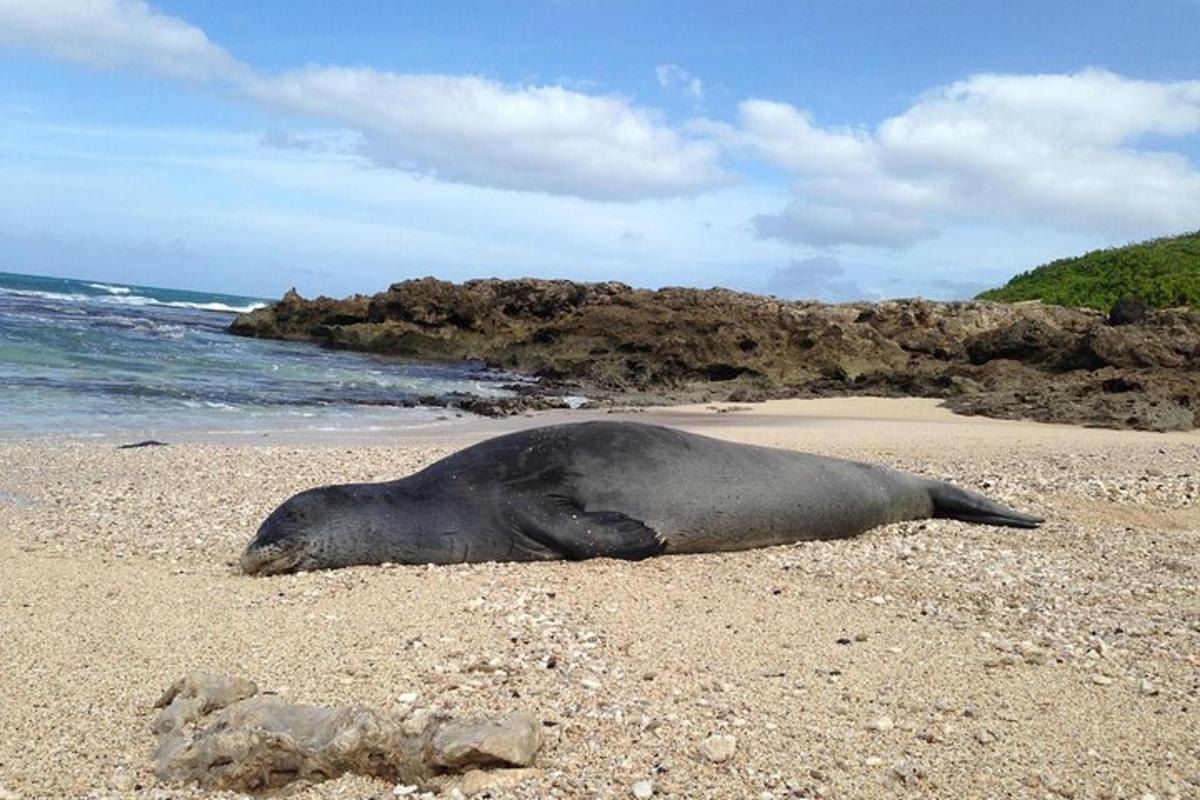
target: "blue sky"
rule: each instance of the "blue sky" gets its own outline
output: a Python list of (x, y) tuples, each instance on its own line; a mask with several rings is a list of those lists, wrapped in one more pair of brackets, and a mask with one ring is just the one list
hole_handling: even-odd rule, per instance
[(137, 0), (0, 0), (0, 269), (273, 296), (295, 284), (304, 294), (374, 291), (405, 277), (539, 276), (622, 281), (641, 286), (710, 285), (830, 300), (902, 296), (965, 297), (1046, 260), (1141, 238), (1200, 229), (1200, 57), (1194, 52), (1200, 2), (868, 2), (864, 0), (795, 3), (583, 2), (157, 2)]

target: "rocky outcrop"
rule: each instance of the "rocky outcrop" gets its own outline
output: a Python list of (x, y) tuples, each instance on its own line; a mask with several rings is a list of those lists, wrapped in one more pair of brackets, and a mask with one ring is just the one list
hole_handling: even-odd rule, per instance
[(174, 683), (156, 704), (161, 709), (152, 726), (159, 742), (155, 755), (156, 773), (163, 780), (181, 783), (194, 782), (206, 788), (260, 792), (278, 789), (296, 781), (316, 783), (350, 772), (409, 783), (424, 780), (437, 773), (464, 772), (479, 767), (528, 766), (540, 745), (540, 724), (525, 714), (513, 713), (496, 720), (458, 720), (403, 704), (397, 709), (378, 710), (355, 706), (333, 707), (289, 704), (272, 695), (260, 694), (252, 681), (204, 673), (191, 673)]
[(1097, 312), (1031, 303), (943, 302), (907, 300), (835, 305), (788, 301), (718, 289), (667, 288), (655, 291), (635, 289), (620, 283), (579, 283), (561, 280), (478, 280), (459, 285), (429, 278), (401, 282), (371, 297), (305, 300), (292, 291), (276, 304), (240, 316), (230, 328), (235, 334), (312, 341), (327, 346), (435, 360), (474, 359), (498, 368), (534, 375), (551, 384), (571, 384), (590, 396), (628, 401), (752, 400), (779, 397), (857, 394), (910, 395), (945, 398), (950, 407), (962, 413), (1157, 430), (1194, 428), (1200, 379), (1200, 313), (1183, 310), (1125, 312), (1107, 318)]

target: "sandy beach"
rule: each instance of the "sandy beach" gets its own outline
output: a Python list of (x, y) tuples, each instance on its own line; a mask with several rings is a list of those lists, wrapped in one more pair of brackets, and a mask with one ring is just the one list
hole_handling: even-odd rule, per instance
[[(544, 743), (532, 771), (497, 778), (491, 798), (626, 798), (638, 782), (651, 781), (655, 796), (683, 798), (896, 797), (1200, 798), (1200, 434), (1100, 430), (954, 416), (931, 401), (859, 398), (662, 409), (627, 415), (734, 440), (875, 461), (957, 483), (1049, 519), (1039, 531), (1011, 530), (938, 520), (890, 525), (851, 540), (647, 561), (366, 568), (252, 579), (236, 572), (236, 558), (264, 516), (290, 493), (318, 484), (398, 478), (470, 443), (521, 426), (588, 417), (555, 412), (342, 438), (296, 435), (178, 439), (172, 446), (117, 451), (113, 442), (9, 441), (0, 450), (0, 797), (199, 797), (204, 791), (157, 783), (151, 764), (153, 703), (170, 683), (193, 669), (246, 677), (294, 702), (387, 706), (401, 693), (418, 692), (420, 703), (463, 715), (526, 709), (543, 722)], [(392, 797), (391, 783), (347, 775), (294, 793), (295, 797)], [(697, 745), (714, 733), (736, 737), (735, 755), (722, 764), (701, 757)], [(448, 796), (455, 783), (441, 779), (409, 796)]]

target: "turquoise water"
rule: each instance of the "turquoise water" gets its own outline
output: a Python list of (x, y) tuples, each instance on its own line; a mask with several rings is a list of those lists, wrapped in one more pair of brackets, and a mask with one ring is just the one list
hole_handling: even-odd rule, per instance
[(0, 272), (0, 435), (92, 435), (114, 433), (146, 434), (183, 429), (241, 432), (282, 428), (356, 429), (424, 422), (445, 414), (439, 409), (403, 408), (391, 406), (421, 396), (463, 392), (490, 397), (509, 393), (501, 385), (513, 382), (513, 376), (490, 372), (475, 364), (425, 364), (318, 348), (314, 345), (235, 337), (224, 331), (236, 314), (267, 303), (258, 298)]

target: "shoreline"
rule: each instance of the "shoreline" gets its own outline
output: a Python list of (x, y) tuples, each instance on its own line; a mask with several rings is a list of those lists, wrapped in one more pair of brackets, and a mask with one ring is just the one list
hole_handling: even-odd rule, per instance
[[(1195, 710), (1200, 704), (1200, 619), (1195, 602), (1200, 565), (1200, 433), (1159, 434), (957, 416), (929, 400), (855, 399), (780, 401), (720, 413), (716, 404), (638, 411), (623, 418), (666, 423), (722, 438), (884, 463), (957, 483), (1049, 519), (1040, 530), (1016, 531), (935, 519), (887, 526), (853, 539), (646, 560), (357, 568), (255, 579), (237, 573), (236, 558), (266, 513), (289, 494), (317, 484), (398, 478), (478, 439), (520, 426), (580, 418), (578, 411), (474, 421), (384, 441), (203, 442), (123, 451), (104, 443), (0, 442), (0, 502), (7, 524), (0, 557), (0, 792), (1, 796), (235, 797), (157, 783), (151, 769), (153, 703), (165, 687), (192, 669), (245, 677), (293, 702), (386, 707), (406, 691), (453, 715), (492, 715), (523, 708), (542, 721), (544, 744), (523, 782), (490, 790), (495, 799), (629, 797), (632, 784), (648, 779), (663, 798), (830, 796), (1189, 797), (1200, 785)], [(300, 800), (391, 796), (391, 783), (346, 775), (293, 792)], [(698, 755), (699, 743), (714, 733), (736, 737), (734, 758), (716, 765)]]
[(306, 426), (290, 422), (287, 427), (270, 427), (241, 430), (229, 428), (176, 427), (118, 430), (77, 434), (45, 433), (22, 435), (0, 431), (0, 445), (71, 444), (121, 445), (144, 439), (158, 439), (170, 444), (236, 446), (398, 446), (410, 442), (446, 441), (469, 442), (535, 426), (603, 419), (625, 419), (685, 428), (699, 432), (724, 429), (808, 427), (828, 431), (849, 423), (884, 429), (889, 424), (903, 425), (908, 432), (919, 430), (935, 437), (940, 429), (958, 426), (967, 431), (985, 428), (999, 428), (1024, 436), (1071, 439), (1075, 431), (1115, 442), (1148, 437), (1166, 442), (1200, 442), (1200, 430), (1153, 432), (965, 415), (949, 410), (940, 398), (846, 397), (785, 399), (750, 402), (713, 402), (569, 409), (538, 409), (496, 418), (446, 409), (396, 424), (373, 424), (363, 427)]

